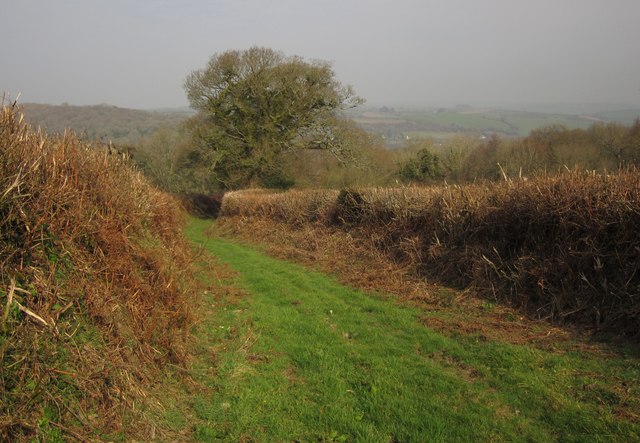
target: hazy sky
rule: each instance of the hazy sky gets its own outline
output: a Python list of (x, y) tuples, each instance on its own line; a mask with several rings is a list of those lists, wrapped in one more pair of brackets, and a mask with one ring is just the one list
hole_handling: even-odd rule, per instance
[(20, 92), (22, 102), (89, 104), (108, 103), (123, 107), (146, 108), (182, 106), (188, 104), (182, 86), (185, 77), (193, 70), (203, 67), (211, 55), (227, 50), (263, 46), (306, 58), (331, 61), (339, 81), (350, 85), (371, 104), (441, 106), (460, 104), (485, 105), (493, 104), (602, 102), (640, 105), (640, 0), (0, 0), (0, 92), (8, 91), (13, 98)]

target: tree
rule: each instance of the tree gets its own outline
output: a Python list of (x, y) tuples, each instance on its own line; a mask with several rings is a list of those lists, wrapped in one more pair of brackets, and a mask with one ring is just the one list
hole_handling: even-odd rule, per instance
[(185, 144), (185, 134), (183, 130), (167, 127), (162, 127), (154, 132), (149, 136), (143, 139), (138, 145), (134, 157), (136, 164), (154, 184), (163, 190), (176, 193), (184, 191), (185, 181), (185, 177), (181, 176), (178, 167), (178, 160), (181, 147)]
[(286, 180), (279, 162), (282, 154), (303, 149), (324, 149), (343, 159), (347, 157), (348, 149), (339, 136), (339, 111), (362, 104), (363, 100), (355, 95), (351, 87), (345, 87), (335, 80), (333, 71), (327, 62), (308, 62), (299, 57), (288, 57), (281, 53), (267, 48), (254, 47), (245, 51), (229, 51), (212, 56), (205, 68), (192, 72), (187, 78), (184, 85), (191, 106), (200, 112), (195, 119), (200, 148), (211, 151), (212, 168), (221, 187), (236, 188), (251, 185), (268, 185), (270, 181), (278, 183)]
[(609, 159), (611, 163), (610, 166), (614, 168), (620, 167), (626, 165), (630, 159), (629, 147), (626, 142), (626, 137), (628, 130), (623, 125), (616, 123), (595, 123), (589, 128), (589, 133), (594, 144), (600, 150), (601, 154), (605, 159)]
[(383, 139), (368, 133), (351, 120), (340, 120), (336, 133), (343, 146), (349, 153), (349, 162), (342, 162), (326, 150), (303, 150), (284, 155), (287, 173), (297, 184), (306, 187), (343, 188), (370, 186), (381, 186), (393, 183), (397, 173), (394, 161), (394, 153), (384, 145)]
[(410, 159), (400, 167), (399, 174), (400, 178), (405, 181), (427, 182), (442, 179), (444, 176), (444, 172), (439, 158), (426, 147), (425, 147), (418, 150), (416, 157)]
[(498, 155), (503, 145), (503, 141), (496, 134), (492, 134), (489, 138), (475, 147), (466, 158), (462, 170), (462, 177), (467, 181), (474, 181), (478, 179), (483, 179), (496, 180), (501, 178)]

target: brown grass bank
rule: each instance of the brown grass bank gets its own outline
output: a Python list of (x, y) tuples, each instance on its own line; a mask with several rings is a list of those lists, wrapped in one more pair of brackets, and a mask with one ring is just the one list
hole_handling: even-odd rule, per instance
[(221, 214), (228, 217), (277, 222), (299, 227), (306, 224), (345, 232), (353, 243), (370, 245), (392, 262), (408, 265), (430, 281), (472, 289), (487, 299), (517, 307), (536, 317), (639, 337), (640, 316), (640, 174), (636, 169), (612, 175), (572, 172), (529, 180), (518, 180), (462, 186), (443, 186), (426, 188), (360, 189), (344, 191), (292, 191), (275, 194), (262, 191), (245, 191), (227, 194), (224, 199)]
[(181, 234), (183, 213), (173, 198), (156, 190), (122, 159), (84, 143), (71, 133), (50, 137), (28, 127), (16, 106), (2, 104), (0, 121), (0, 441), (54, 441), (72, 439), (98, 440), (113, 435), (146, 440), (154, 439), (155, 431), (144, 419), (140, 406), (146, 395), (145, 388), (157, 369), (167, 363), (179, 364), (184, 358), (184, 343), (191, 316), (189, 306), (191, 253)]

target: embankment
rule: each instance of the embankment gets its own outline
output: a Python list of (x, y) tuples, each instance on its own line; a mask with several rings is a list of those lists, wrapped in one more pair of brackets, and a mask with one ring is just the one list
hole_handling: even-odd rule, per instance
[(179, 364), (184, 357), (184, 341), (190, 321), (191, 251), (181, 235), (183, 214), (175, 199), (151, 187), (141, 174), (129, 167), (125, 160), (80, 140), (72, 132), (50, 138), (26, 125), (16, 106), (2, 104), (0, 121), (0, 441), (52, 441), (120, 438), (150, 440), (154, 432), (140, 410), (155, 370), (167, 363)]

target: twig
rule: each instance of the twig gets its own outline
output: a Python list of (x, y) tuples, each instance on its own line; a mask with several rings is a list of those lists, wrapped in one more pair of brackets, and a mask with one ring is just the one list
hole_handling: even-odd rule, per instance
[(11, 282), (11, 284), (9, 292), (7, 297), (7, 301), (3, 320), (3, 328), (6, 323), (8, 319), (10, 308), (13, 298), (15, 290), (15, 281), (12, 277)]
[(20, 180), (21, 180), (22, 168), (21, 168), (15, 178), (13, 183), (7, 188), (0, 198), (0, 200), (2, 200), (15, 188), (19, 187), (21, 183)]
[(50, 371), (56, 373), (70, 376), (75, 377), (77, 376), (77, 374), (72, 372), (61, 370), (53, 368), (48, 368)]
[(40, 322), (47, 327), (51, 327), (48, 322), (41, 317), (22, 305), (18, 302), (16, 301), (15, 303), (21, 311), (30, 316), (36, 320)]
[(506, 183), (511, 184), (511, 180), (508, 177), (505, 171), (500, 163), (497, 163), (497, 165), (499, 168)]
[[(65, 408), (83, 427), (93, 429), (92, 427), (87, 424), (87, 421), (80, 417), (75, 411), (70, 408), (68, 404), (64, 402), (60, 403), (58, 401), (49, 391), (44, 391), (48, 396), (56, 405), (60, 409)], [(88, 441), (80, 436), (79, 441)], [(86, 418), (86, 413), (80, 409), (83, 413)]]

